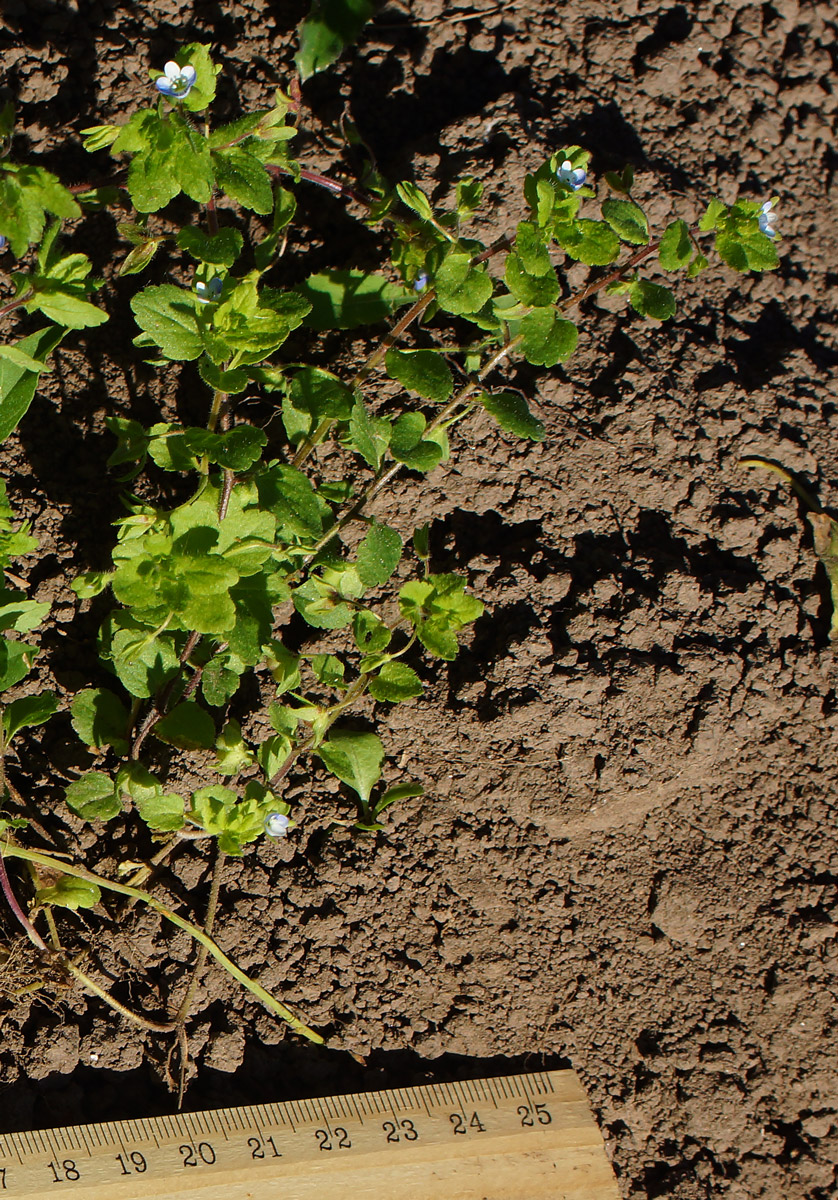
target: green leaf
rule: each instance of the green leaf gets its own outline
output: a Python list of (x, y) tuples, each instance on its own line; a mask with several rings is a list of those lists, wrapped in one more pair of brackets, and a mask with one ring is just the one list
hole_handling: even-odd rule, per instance
[(462, 218), (467, 218), (479, 207), (483, 194), (483, 184), (472, 177), (465, 176), (457, 181), (456, 190), (456, 212)]
[(402, 614), (414, 627), (420, 641), (431, 654), (449, 661), (454, 659), (458, 651), (456, 633), (481, 615), (484, 607), (481, 601), (465, 593), (466, 580), (455, 574), (428, 575), (424, 580), (411, 581), (403, 586), (399, 594), (399, 603)]
[(430, 350), (418, 350), (402, 351), (392, 347), (386, 352), (385, 363), (387, 373), (409, 391), (436, 402), (446, 401), (453, 391), (453, 377), (450, 369), (441, 352)]
[(257, 750), (257, 760), (265, 776), (269, 781), (282, 768), (292, 750), (292, 741), (286, 734), (278, 734), (269, 737), (262, 742)]
[(330, 772), (356, 791), (364, 804), (368, 803), (372, 789), (381, 776), (381, 766), (384, 756), (383, 744), (375, 734), (348, 730), (333, 729), (328, 740), (319, 746), (316, 752)]
[(174, 832), (183, 828), (185, 806), (183, 798), (175, 794), (165, 793), (161, 791), (135, 800), (135, 806), (140, 817), (153, 832)]
[(0, 631), (13, 630), (17, 632), (28, 632), (38, 626), (50, 610), (50, 603), (26, 600), (22, 593), (0, 591), (0, 599), (6, 598), (7, 602), (0, 605)]
[(148, 287), (133, 297), (130, 303), (138, 324), (167, 357), (174, 360), (193, 360), (199, 357), (203, 349), (203, 342), (198, 328), (193, 297), (182, 289), (170, 284)]
[(425, 440), (423, 436), (426, 426), (425, 417), (419, 413), (410, 412), (402, 415), (393, 423), (391, 435), (390, 451), (395, 459), (414, 471), (427, 472), (437, 466), (442, 459), (442, 449), (436, 441)]
[(201, 377), (208, 386), (214, 390), (231, 394), (237, 394), (243, 391), (249, 386), (250, 378), (245, 371), (236, 369), (224, 370), (211, 361), (207, 356), (203, 354), (198, 361), (198, 370)]
[(204, 668), (201, 678), (201, 689), (206, 702), (215, 707), (219, 707), (227, 703), (239, 687), (240, 674), (228, 666), (229, 658), (217, 654)]
[(405, 205), (414, 211), (422, 218), (426, 220), (432, 220), (434, 215), (432, 206), (426, 194), (415, 184), (408, 182), (401, 182), (396, 185), (396, 193)]
[(390, 422), (381, 418), (373, 417), (367, 410), (362, 401), (358, 399), (353, 407), (349, 422), (348, 443), (373, 469), (378, 470), (383, 456), (389, 444), (392, 427)]
[(28, 312), (38, 311), (58, 324), (71, 329), (93, 328), (108, 321), (108, 314), (85, 299), (86, 284), (65, 284), (46, 279), (38, 279), (36, 293), (25, 305)]
[(522, 319), (520, 329), (523, 338), (521, 348), (527, 361), (536, 365), (551, 367), (566, 360), (575, 350), (578, 339), (578, 330), (572, 322), (558, 317), (552, 308), (535, 308)]
[(659, 261), (664, 270), (675, 271), (680, 269), (688, 263), (692, 253), (692, 245), (687, 224), (679, 218), (669, 224), (661, 237), (659, 251)]
[(245, 767), (253, 765), (255, 761), (253, 753), (243, 740), (240, 723), (231, 718), (225, 725), (215, 744), (218, 757), (214, 768), (221, 775), (232, 775), (236, 774)]
[(264, 788), (247, 788), (244, 800), (239, 800), (231, 790), (220, 785), (212, 785), (196, 791), (192, 797), (190, 818), (210, 833), (218, 836), (218, 845), (222, 852), (236, 856), (241, 856), (243, 845), (256, 840), (264, 833), (264, 821), (269, 812), (277, 808), (276, 798)]
[(57, 700), (53, 692), (46, 691), (41, 693), (16, 699), (2, 707), (3, 726), (6, 742), (10, 741), (21, 728), (44, 724), (57, 710)]
[(350, 329), (384, 320), (391, 315), (396, 306), (415, 299), (415, 295), (399, 285), (392, 283), (379, 273), (356, 270), (335, 270), (311, 276), (295, 289), (310, 302), (311, 309), (305, 323), (314, 330)]
[(553, 269), (544, 274), (531, 275), (526, 272), (518, 256), (511, 252), (507, 257), (504, 278), (511, 294), (523, 305), (541, 307), (550, 305), (559, 297), (559, 282)]
[(775, 246), (768, 236), (758, 231), (748, 235), (736, 232), (728, 233), (719, 232), (716, 236), (715, 247), (719, 255), (728, 266), (739, 272), (771, 270), (777, 268), (779, 261)]
[(26, 643), (0, 638), (0, 692), (7, 690), (22, 680), (31, 670), (34, 658), (39, 652), (39, 648)]
[(116, 753), (122, 756), (128, 753), (129, 745), (126, 734), (129, 717), (128, 711), (116, 695), (106, 689), (86, 689), (76, 695), (70, 707), (73, 728), (86, 745), (100, 749), (106, 746), (112, 746)]
[(33, 358), (20, 349), (19, 345), (9, 344), (0, 344), (0, 359), (5, 359), (26, 371), (32, 372), (38, 376), (42, 373), (49, 373), (53, 370), (43, 362)]
[(645, 317), (663, 321), (671, 318), (676, 312), (676, 303), (674, 295), (668, 288), (642, 280), (636, 280), (631, 283), (629, 291), (629, 299), (632, 306), (638, 313)]
[(199, 43), (190, 43), (176, 53), (175, 60), (181, 66), (192, 65), (196, 72), (195, 83), (186, 98), (179, 102), (190, 112), (202, 112), (212, 103), (216, 93), (216, 78), (222, 67), (213, 64), (207, 45)]
[[(180, 184), (173, 167), (172, 147), (171, 143), (161, 150), (150, 146), (147, 150), (137, 153), (129, 165), (127, 183), (128, 191), (132, 201), (139, 212), (146, 213), (158, 211), (166, 206), (180, 191)], [(122, 149), (117, 140), (113, 150)]]
[(177, 245), (198, 261), (206, 264), (231, 268), (242, 251), (243, 239), (241, 232), (228, 226), (221, 229), (213, 235), (208, 235), (195, 226), (186, 226), (178, 233)]
[(357, 570), (363, 584), (368, 587), (380, 586), (387, 582), (395, 570), (401, 558), (403, 544), (400, 535), (393, 529), (386, 525), (373, 523), (357, 550)]
[(112, 573), (108, 572), (91, 572), (82, 573), (70, 582), (70, 587), (80, 599), (90, 599), (102, 593), (110, 584)]
[(214, 723), (209, 713), (194, 702), (186, 701), (179, 704), (166, 716), (154, 726), (153, 734), (161, 740), (184, 750), (209, 749), (213, 747), (216, 736)]
[(325, 419), (345, 421), (349, 419), (355, 402), (353, 391), (331, 373), (313, 366), (305, 366), (296, 372), (291, 381), (289, 393), (291, 403), (296, 410), (309, 413), (317, 423)]
[(699, 220), (699, 228), (701, 232), (710, 232), (718, 228), (721, 219), (725, 217), (728, 212), (727, 206), (720, 200), (713, 198), (709, 203), (705, 212)]
[(50, 213), (62, 219), (72, 219), (81, 215), (81, 210), (69, 191), (47, 170), (29, 163), (17, 165), (5, 161), (0, 168), (0, 232), (9, 240), (13, 254), (19, 259), (25, 255), (30, 245), (39, 241), (46, 223), (46, 214)]
[(101, 899), (101, 889), (93, 882), (61, 874), (53, 886), (37, 890), (36, 899), (38, 904), (62, 907), (75, 911), (81, 908), (93, 908)]
[(634, 178), (634, 168), (628, 163), (620, 173), (614, 172), (605, 172), (605, 179), (612, 189), (626, 195), (630, 193)]
[(180, 138), (176, 146), (173, 161), (174, 174), (183, 192), (191, 199), (200, 204), (206, 204), (212, 195), (215, 185), (215, 177), (210, 152), (205, 138), (187, 126), (183, 130), (184, 136)]
[(235, 426), (225, 433), (216, 435), (217, 439), (208, 453), (209, 460), (227, 469), (240, 473), (249, 470), (261, 457), (263, 447), (267, 444), (267, 437), (263, 430), (246, 424)]
[(352, 621), (354, 609), (342, 599), (335, 589), (327, 586), (319, 578), (311, 578), (293, 591), (293, 602), (296, 609), (307, 623), (315, 628), (330, 629), (342, 628)]
[[(0, 361), (0, 442), (4, 441), (16, 427), (30, 406), (38, 385), (38, 374), (4, 356)], [(45, 362), (50, 354), (65, 336), (65, 330), (54, 326), (36, 332), (14, 343), (14, 348), (41, 363)]]
[(261, 507), (274, 514), (281, 530), (303, 537), (318, 538), (322, 532), (323, 524), (322, 512), (312, 485), (307, 476), (294, 468), (276, 463), (258, 473), (256, 483)]
[(133, 248), (121, 263), (118, 272), (118, 276), (122, 277), (140, 273), (153, 260), (159, 247), (164, 239), (149, 239)]
[(543, 441), (546, 435), (543, 423), (532, 415), (525, 400), (520, 394), (511, 392), (501, 392), (492, 394), (483, 393), (476, 398), (494, 418), (503, 429), (514, 434), (518, 437), (538, 442)]
[(300, 687), (300, 676), (299, 657), (290, 651), (277, 639), (272, 639), (265, 648), (265, 660), (276, 685), (276, 694), (280, 695)]
[(687, 268), (687, 274), (688, 278), (694, 278), (709, 265), (708, 260), (701, 252), (697, 252)]
[(649, 240), (649, 226), (644, 212), (637, 204), (627, 199), (608, 198), (602, 203), (601, 210), (604, 219), (622, 241), (636, 245), (647, 244)]
[(325, 686), (345, 691), (346, 686), (345, 679), (345, 667), (342, 661), (332, 654), (316, 654), (311, 657), (311, 667), (316, 679)]
[(434, 283), (438, 303), (443, 310), (454, 315), (465, 315), (477, 313), (491, 298), (493, 290), (492, 281), (484, 267), (472, 267), (470, 255), (455, 251), (446, 256), (435, 276)]
[(121, 801), (116, 793), (113, 781), (105, 774), (93, 771), (85, 774), (66, 789), (66, 801), (71, 810), (78, 816), (86, 821), (109, 820), (118, 814), (122, 808)]
[(374, 10), (373, 0), (314, 0), (308, 17), (297, 27), (299, 47), (294, 60), (303, 82), (330, 65), (339, 57), (345, 47), (356, 40), (366, 22), (372, 17)]
[(385, 623), (374, 613), (367, 609), (362, 609), (356, 613), (353, 619), (353, 635), (358, 649), (366, 654), (375, 654), (384, 651), (390, 643), (392, 635), (391, 631)]
[(117, 774), (115, 790), (118, 795), (129, 798), (136, 802), (158, 795), (163, 791), (158, 779), (145, 767), (137, 761), (128, 761), (121, 766)]
[(111, 146), (120, 133), (120, 126), (116, 125), (106, 124), (105, 125), (93, 126), (80, 130), (85, 150), (91, 153)]
[(376, 675), (371, 678), (368, 688), (369, 692), (376, 700), (397, 703), (422, 694), (423, 686), (417, 674), (410, 668), (402, 663), (391, 661), (383, 664)]
[(261, 362), (284, 342), (290, 332), (301, 324), (309, 309), (308, 301), (294, 292), (282, 292), (259, 286), (259, 272), (249, 272), (212, 311), (213, 330), (207, 338), (207, 348), (217, 365), (221, 363), (234, 351), (240, 367)]
[(543, 237), (537, 228), (530, 222), (522, 222), (518, 225), (515, 243), (516, 256), (523, 271), (532, 276), (548, 275), (554, 272), (548, 251)]
[(270, 214), (273, 210), (273, 193), (270, 176), (258, 158), (238, 146), (222, 150), (212, 151), (211, 156), (218, 185), (225, 193), (245, 208), (262, 215)]
[(392, 804), (402, 800), (422, 796), (425, 789), (421, 784), (414, 782), (405, 782), (388, 789), (383, 793), (374, 806), (374, 812), (377, 816)]
[(170, 639), (155, 636), (155, 630), (135, 620), (127, 613), (115, 612), (107, 619), (103, 628), (103, 656), (110, 660), (117, 675), (128, 692), (135, 697), (146, 698), (155, 693), (169, 681), (179, 668), (178, 656)]
[(554, 232), (555, 239), (571, 258), (589, 265), (606, 265), (612, 262), (618, 257), (620, 249), (619, 240), (609, 225), (604, 222), (585, 219), (579, 219), (572, 222), (561, 222), (556, 224)]

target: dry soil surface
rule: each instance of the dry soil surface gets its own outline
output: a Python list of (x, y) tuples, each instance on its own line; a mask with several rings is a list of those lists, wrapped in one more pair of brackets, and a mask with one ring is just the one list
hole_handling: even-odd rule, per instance
[[(425, 797), (394, 810), (383, 837), (318, 836), (322, 815), (350, 800), (296, 779), (301, 826), (285, 845), (263, 848), (232, 867), (217, 938), (248, 969), (369, 1064), (297, 1043), (216, 970), (205, 975), (189, 1037), (196, 1067), (186, 1102), (194, 1108), (570, 1063), (583, 1079), (626, 1197), (828, 1200), (837, 1189), (836, 1006), (838, 883), (836, 690), (827, 587), (801, 507), (775, 476), (738, 467), (742, 454), (762, 454), (801, 474), (826, 506), (838, 505), (836, 284), (838, 63), (834, 6), (788, 0), (689, 3), (391, 0), (340, 66), (305, 86), (311, 128), (348, 110), (389, 178), (413, 178), (443, 198), (459, 172), (473, 172), (487, 188), (486, 234), (511, 230), (523, 214), (522, 177), (558, 146), (578, 141), (591, 149), (596, 173), (631, 161), (654, 221), (697, 214), (710, 196), (778, 197), (781, 269), (758, 280), (713, 267), (695, 283), (679, 282), (679, 314), (664, 328), (644, 322), (614, 298), (585, 305), (580, 348), (564, 370), (512, 372), (548, 428), (544, 444), (514, 444), (480, 420), (466, 427), (453, 464), (382, 499), (377, 514), (399, 525), (413, 514), (433, 521), (434, 568), (463, 570), (488, 606), (456, 664), (427, 673), (428, 696), (392, 711), (384, 733), (392, 765), (425, 783)], [(148, 97), (147, 72), (186, 40), (211, 41), (224, 68), (220, 98), (230, 111), (264, 100), (290, 77), (301, 4), (6, 0), (0, 34), (6, 91), (18, 101), (25, 146), (66, 177), (84, 177), (78, 129), (128, 112)], [(104, 565), (121, 486), (102, 469), (113, 442), (101, 423), (106, 410), (152, 419), (166, 395), (129, 352), (116, 364), (93, 335), (68, 339), (54, 377), (2, 454), (11, 494), (32, 518), (45, 550), (31, 581), (55, 602), (45, 663), (68, 694), (95, 677), (96, 613), (81, 613), (65, 582), (75, 570)], [(99, 1002), (77, 992), (7, 1007), (2, 1018), (0, 1124), (4, 1130), (169, 1110), (175, 1101), (158, 1081), (169, 1045), (123, 1024)], [(146, 914), (106, 936), (99, 963), (128, 982), (126, 999), (159, 1012), (188, 977), (193, 946)], [(68, 724), (31, 741), (11, 769), (18, 786), (59, 801), (55, 772), (78, 770)], [(331, 197), (316, 197), (310, 261), (365, 265), (370, 245)], [(207, 862), (199, 853), (179, 859), (161, 891), (199, 917), (207, 894)], [(129, 333), (124, 281), (111, 294), (110, 339)], [(55, 817), (95, 858), (105, 853), (62, 815)], [(89, 248), (101, 273), (115, 245), (103, 237)], [(198, 421), (202, 402), (180, 391), (180, 415)], [(301, 157), (327, 165), (314, 137)]]

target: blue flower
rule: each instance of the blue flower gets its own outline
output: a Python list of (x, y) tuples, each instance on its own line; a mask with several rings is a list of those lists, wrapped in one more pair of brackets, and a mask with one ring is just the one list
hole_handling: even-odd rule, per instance
[(586, 182), (587, 174), (583, 168), (573, 168), (571, 161), (566, 158), (556, 172), (557, 178), (563, 183), (570, 187), (574, 192), (582, 187)]
[(7, 239), (4, 235), (0, 235), (0, 253), (4, 250), (7, 244)]
[(417, 277), (413, 286), (415, 291), (420, 292), (425, 290), (429, 283), (429, 277), (427, 273), (423, 271)]
[(777, 215), (772, 209), (774, 202), (772, 199), (764, 203), (761, 208), (758, 219), (759, 228), (762, 233), (772, 239), (778, 235), (775, 227)]
[(162, 93), (171, 98), (179, 100), (184, 99), (190, 92), (196, 81), (196, 69), (188, 64), (182, 67), (174, 61), (170, 61), (165, 64), (163, 74), (155, 80), (155, 86)]
[(222, 282), (220, 278), (215, 277), (207, 283), (200, 281), (195, 284), (195, 297), (199, 303), (206, 304), (216, 301), (220, 296), (222, 289)]
[(288, 832), (292, 825), (292, 821), (287, 815), (277, 812), (270, 812), (266, 818), (264, 824), (265, 832), (269, 837), (278, 839), (286, 837)]

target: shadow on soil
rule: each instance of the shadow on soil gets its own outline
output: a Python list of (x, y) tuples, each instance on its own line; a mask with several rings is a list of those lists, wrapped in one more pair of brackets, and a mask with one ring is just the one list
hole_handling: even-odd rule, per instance
[[(276, 1046), (258, 1045), (247, 1049), (242, 1067), (231, 1073), (204, 1067), (186, 1094), (184, 1112), (277, 1102), (411, 1086), (568, 1068), (570, 1061), (557, 1055), (528, 1055), (475, 1058), (450, 1053), (428, 1061), (409, 1050), (372, 1052), (365, 1067), (355, 1062), (348, 1054), (302, 1044), (282, 1043)], [(138, 1118), (175, 1113), (178, 1098), (167, 1091), (147, 1066), (121, 1072), (80, 1066), (69, 1075), (54, 1073), (40, 1081), (21, 1081), (0, 1092), (0, 1126), (5, 1133), (67, 1125)]]

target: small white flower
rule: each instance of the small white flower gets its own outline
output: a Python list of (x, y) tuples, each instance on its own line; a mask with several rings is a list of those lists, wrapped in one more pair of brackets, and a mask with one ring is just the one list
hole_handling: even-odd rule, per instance
[(155, 86), (163, 94), (171, 98), (180, 100), (185, 98), (191, 90), (196, 81), (196, 69), (188, 64), (182, 67), (174, 61), (168, 61), (164, 67), (164, 73), (155, 80)]
[(777, 214), (771, 210), (775, 201), (769, 200), (764, 203), (761, 208), (758, 219), (759, 228), (762, 233), (772, 239), (776, 237), (776, 224)]
[(287, 815), (277, 812), (271, 812), (266, 818), (264, 824), (265, 832), (269, 837), (278, 839), (285, 838), (292, 823), (290, 819)]
[(571, 161), (566, 158), (556, 172), (557, 178), (575, 191), (582, 187), (586, 183), (587, 173), (583, 168), (573, 168)]
[(217, 277), (212, 279), (207, 283), (200, 281), (195, 284), (195, 296), (198, 301), (203, 304), (208, 304), (217, 300), (220, 295), (222, 288), (222, 281)]
[(415, 291), (420, 292), (425, 290), (428, 286), (429, 280), (427, 273), (421, 272), (417, 277), (413, 286)]

